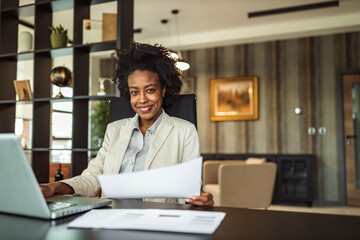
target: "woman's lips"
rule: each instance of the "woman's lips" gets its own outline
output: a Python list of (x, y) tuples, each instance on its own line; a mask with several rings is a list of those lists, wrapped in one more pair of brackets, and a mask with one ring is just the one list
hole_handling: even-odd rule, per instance
[(139, 112), (146, 113), (147, 113), (151, 110), (152, 106), (146, 106), (144, 107), (139, 107), (137, 108), (141, 111)]

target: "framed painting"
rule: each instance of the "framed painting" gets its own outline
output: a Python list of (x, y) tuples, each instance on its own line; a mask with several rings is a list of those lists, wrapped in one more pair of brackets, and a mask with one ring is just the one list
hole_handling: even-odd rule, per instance
[(210, 83), (210, 121), (221, 121), (244, 120), (254, 120), (258, 119), (258, 78), (255, 76), (248, 76), (246, 77), (229, 78), (219, 79), (212, 79)]

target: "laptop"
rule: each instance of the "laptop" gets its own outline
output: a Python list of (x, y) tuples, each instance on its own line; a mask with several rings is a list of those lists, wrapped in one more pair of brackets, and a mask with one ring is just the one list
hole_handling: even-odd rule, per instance
[(78, 197), (70, 195), (58, 195), (48, 198), (44, 198), (34, 174), (28, 162), (28, 160), (20, 144), (20, 142), (14, 134), (0, 134), (0, 212), (27, 216), (46, 219), (55, 219), (77, 213), (86, 211), (95, 208), (103, 207), (111, 204), (111, 200), (106, 199)]

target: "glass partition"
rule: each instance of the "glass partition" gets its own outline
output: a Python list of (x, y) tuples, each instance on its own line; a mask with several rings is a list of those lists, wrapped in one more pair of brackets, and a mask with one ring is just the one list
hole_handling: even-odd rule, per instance
[(89, 95), (94, 96), (115, 95), (116, 86), (113, 82), (112, 79), (115, 69), (115, 65), (114, 61), (111, 57), (111, 54), (115, 51), (111, 50), (107, 51), (96, 52), (90, 53), (90, 57), (89, 78)]
[(52, 150), (51, 153), (51, 163), (62, 164), (71, 164), (71, 150)]
[(89, 121), (88, 134), (89, 138), (88, 139), (88, 143), (89, 149), (93, 150), (97, 150), (101, 147), (104, 137), (106, 129), (107, 126), (110, 121), (110, 102), (107, 100), (103, 100), (99, 101), (90, 101), (89, 104)]
[(72, 157), (72, 125), (73, 101), (57, 101), (52, 103), (51, 104), (52, 108), (51, 117), (51, 134), (50, 145), (51, 151), (50, 151), (49, 174), (49, 182), (55, 182), (55, 174), (60, 166), (64, 179), (70, 178), (70, 173)]
[(90, 10), (90, 19), (83, 19), (83, 44), (94, 43), (98, 42), (116, 40), (117, 34), (117, 1), (111, 1), (104, 3), (91, 5)]
[(57, 27), (60, 25), (66, 30), (67, 30), (68, 41), (67, 46), (71, 46), (73, 41), (73, 26), (74, 10), (72, 9), (68, 9), (70, 10), (59, 11), (53, 12), (53, 16), (52, 23), (53, 27)]
[[(34, 60), (32, 59), (27, 60), (17, 61), (17, 73), (16, 80), (21, 81), (25, 80), (29, 80), (30, 86), (30, 91), (29, 95), (32, 96), (33, 86), (34, 81), (33, 80), (33, 73), (34, 73), (33, 69), (34, 65)], [(16, 100), (19, 100), (19, 98), (17, 94), (16, 96)]]
[[(72, 149), (72, 118), (73, 106), (72, 101), (62, 101), (60, 102), (52, 102), (51, 129), (51, 149)], [(67, 155), (72, 154), (62, 151), (55, 151), (52, 157), (57, 162), (70, 163), (70, 157), (67, 157)]]
[(70, 178), (71, 164), (71, 159), (72, 161), (71, 155), (71, 151), (69, 150), (53, 150), (50, 152), (49, 173), (49, 182), (54, 182), (55, 180), (55, 175), (59, 168), (60, 168), (63, 175), (63, 179), (67, 179)]
[(89, 150), (88, 153), (88, 161), (90, 161), (95, 158), (98, 152), (98, 150)]
[(30, 9), (32, 10), (22, 11), (28, 13), (24, 16), (20, 14), (19, 18), (18, 37), (18, 53), (22, 53), (29, 52), (34, 50), (34, 27), (33, 29), (34, 23), (34, 8)]
[(31, 149), (32, 147), (32, 136), (33, 104), (31, 103), (23, 102), (19, 102), (17, 103), (16, 104), (16, 111), (15, 128), (15, 132), (16, 136), (20, 139), (21, 144), (24, 149)]
[(34, 4), (35, 2), (35, 0), (19, 0), (19, 6), (29, 5), (30, 4)]

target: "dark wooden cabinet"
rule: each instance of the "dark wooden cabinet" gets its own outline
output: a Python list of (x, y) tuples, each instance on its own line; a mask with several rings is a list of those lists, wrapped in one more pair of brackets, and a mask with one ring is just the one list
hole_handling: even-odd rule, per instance
[[(73, 97), (65, 99), (73, 104), (72, 116), (73, 120), (72, 133), (72, 143), (71, 150), (72, 158), (71, 176), (80, 174), (87, 165), (89, 148), (88, 141), (89, 102), (93, 100), (107, 100), (112, 96), (108, 95), (102, 96), (89, 96), (89, 55), (94, 52), (110, 50), (117, 48), (127, 48), (133, 36), (133, 0), (117, 0), (117, 39), (113, 41), (102, 42), (82, 45), (82, 33), (83, 19), (90, 19), (90, 9), (91, 5), (113, 1), (105, 0), (63, 0), (59, 1), (43, 0), (35, 0), (34, 4), (19, 6), (19, 0), (0, 0), (0, 73), (0, 133), (15, 132), (16, 105), (23, 102), (32, 104), (32, 133), (31, 146), (28, 151), (31, 151), (31, 162), (35, 175), (40, 183), (49, 181), (49, 160), (51, 150), (50, 146), (51, 128), (51, 103), (66, 100), (52, 99), (51, 94), (51, 84), (49, 76), (52, 66), (52, 58), (56, 56), (67, 56), (72, 55), (73, 61)], [(71, 46), (52, 50), (50, 43), (50, 33), (48, 26), (52, 25), (53, 13), (73, 9), (73, 42)], [(33, 59), (33, 99), (24, 101), (17, 101), (13, 83), (17, 76), (17, 62)], [(30, 52), (18, 53), (18, 31), (20, 19), (29, 16), (34, 17), (34, 50)]]
[(304, 203), (311, 207), (313, 200), (312, 175), (312, 166), (313, 156), (305, 154), (202, 154), (204, 160), (245, 160), (250, 157), (261, 158), (266, 158), (267, 161), (276, 163), (278, 167), (277, 171), (272, 203)]
[(310, 206), (312, 205), (312, 182), (311, 173), (312, 171), (311, 156), (307, 155), (281, 155), (277, 157), (278, 172), (277, 177), (277, 199), (282, 201), (289, 202), (303, 202)]

